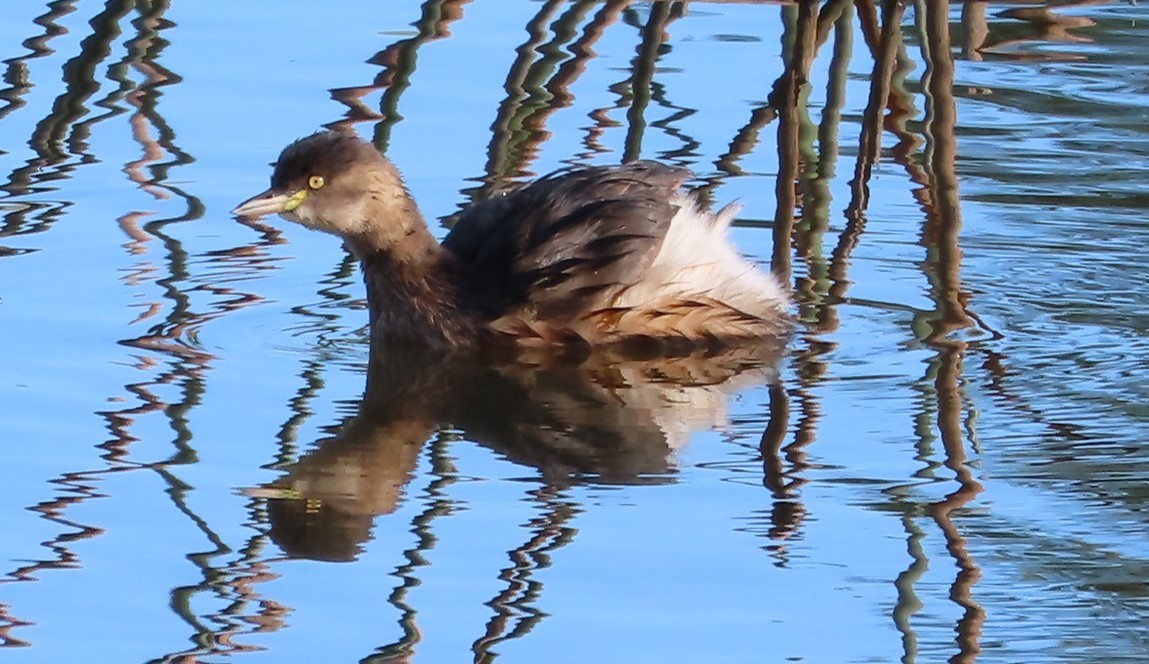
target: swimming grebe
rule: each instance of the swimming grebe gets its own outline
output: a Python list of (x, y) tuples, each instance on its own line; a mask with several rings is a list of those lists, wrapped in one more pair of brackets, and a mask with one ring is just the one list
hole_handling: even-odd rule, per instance
[(726, 235), (735, 210), (729, 206), (711, 214), (680, 189), (690, 172), (646, 160), (613, 167), (590, 167), (563, 169), (501, 196), (479, 201), (463, 211), (442, 245), (435, 240), (393, 163), (353, 133), (326, 131), (296, 141), (281, 151), (268, 190), (241, 203), (233, 212), (249, 218), (274, 213), (305, 226), (342, 237), (361, 262), (366, 284), (372, 339), (440, 347), (482, 346), (509, 342), (521, 346), (610, 345), (634, 341), (700, 345), (721, 345), (781, 334), (789, 328), (788, 295), (776, 279), (741, 257)]

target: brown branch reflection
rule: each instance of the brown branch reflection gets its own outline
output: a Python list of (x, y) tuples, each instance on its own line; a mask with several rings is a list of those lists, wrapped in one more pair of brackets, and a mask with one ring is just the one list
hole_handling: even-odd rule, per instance
[[(790, 11), (794, 23), (787, 25), (786, 68), (764, 105), (758, 107), (718, 164), (723, 171), (735, 172), (737, 161), (752, 148), (759, 130), (777, 114), (779, 160), (774, 269), (789, 275), (789, 239), (793, 237), (797, 256), (806, 261), (804, 281), (798, 281), (799, 302), (809, 331), (803, 336), (810, 348), (797, 357), (799, 381), (794, 393), (799, 412), (794, 441), (787, 449), (781, 434), (768, 431), (761, 444), (767, 489), (777, 498), (792, 495), (795, 487), (778, 452), (789, 449), (797, 455), (816, 437), (819, 404), (812, 388), (827, 369), (820, 357), (831, 345), (817, 340), (817, 334), (837, 329), (836, 306), (846, 295), (849, 258), (865, 227), (871, 172), (880, 155), (882, 131), (889, 127), (900, 139), (892, 153), (921, 187), (914, 192), (925, 214), (921, 242), (927, 249), (925, 268), (937, 310), (918, 314), (914, 327), (938, 352), (927, 374), (936, 409), (936, 428), (943, 445), (943, 461), (924, 472), (931, 481), (933, 470), (942, 465), (954, 473), (958, 487), (942, 500), (924, 507), (942, 533), (959, 571), (951, 588), (951, 599), (966, 611), (957, 624), (957, 653), (951, 661), (973, 661), (980, 650), (979, 637), (985, 614), (971, 592), (980, 574), (953, 517), (982, 491), (966, 460), (963, 423), (967, 400), (962, 388), (965, 344), (953, 336), (979, 323), (967, 310), (970, 297), (960, 284), (960, 207), (957, 187), (953, 58), (950, 48), (947, 2), (931, 0), (918, 4), (923, 58), (928, 65), (923, 77), (926, 101), (924, 164), (916, 161), (913, 153), (924, 142), (904, 129), (913, 106), (899, 78), (907, 69), (901, 38), (902, 5), (892, 0), (882, 1), (880, 15), (869, 1), (856, 3), (863, 34), (873, 56), (873, 71), (844, 227), (828, 265), (819, 255), (828, 218), (829, 193), (825, 186), (836, 158), (837, 91), (844, 79), (848, 13), (831, 14), (832, 2), (822, 7), (822, 16), (839, 22), (830, 67), (831, 84), (818, 133), (817, 168), (812, 168), (815, 151), (801, 139), (811, 134), (805, 112), (810, 65), (826, 31), (815, 19), (817, 3), (801, 3)], [(920, 605), (912, 588), (927, 564), (919, 542), (923, 535), (907, 513), (908, 548), (912, 565), (895, 582), (900, 598), (892, 616), (903, 637), (905, 662), (917, 658), (917, 642), (910, 619)], [(932, 464), (929, 442), (934, 427), (918, 425), (920, 458)], [(770, 537), (784, 538), (785, 528), (778, 528)], [(783, 555), (785, 549), (775, 546), (775, 555)], [(800, 455), (791, 464), (801, 468)]]
[[(190, 488), (170, 468), (197, 461), (188, 414), (201, 402), (213, 356), (197, 346), (198, 329), (211, 320), (260, 301), (258, 297), (226, 285), (238, 273), (247, 278), (257, 270), (266, 269), (266, 247), (279, 239), (274, 236), (241, 250), (224, 250), (208, 254), (199, 271), (192, 269), (192, 258), (166, 227), (194, 220), (203, 215), (203, 205), (197, 198), (168, 182), (169, 169), (191, 163), (194, 159), (177, 146), (175, 133), (157, 110), (163, 87), (179, 83), (180, 78), (157, 62), (168, 43), (161, 35), (172, 24), (163, 19), (169, 3), (149, 4), (133, 22), (138, 34), (128, 42), (128, 63), (145, 81), (125, 96), (133, 110), (129, 124), (143, 156), (124, 165), (125, 174), (158, 202), (177, 201), (184, 210), (134, 227), (130, 222), (144, 214), (140, 211), (130, 212), (120, 222), (132, 241), (126, 246), (132, 254), (144, 254), (144, 243), (158, 239), (166, 253), (161, 277), (145, 280), (134, 278), (156, 270), (146, 262), (124, 278), (129, 287), (135, 280), (160, 287), (164, 300), (146, 308), (159, 319), (141, 336), (121, 341), (123, 345), (146, 352), (140, 359), (157, 352), (169, 358), (157, 376), (126, 387), (137, 395), (148, 395), (144, 411), (163, 412), (175, 434), (173, 455), (165, 461), (146, 465), (163, 479), (171, 502), (210, 542), (209, 550), (189, 553), (187, 557), (203, 574), (200, 582), (171, 589), (170, 608), (192, 629), (191, 648), (159, 657), (157, 661), (176, 661), (210, 653), (256, 650), (233, 639), (238, 634), (278, 629), (285, 609), (253, 592), (252, 584), (270, 578), (259, 561), (258, 535), (241, 550), (233, 562), (221, 564), (218, 559), (235, 553), (187, 501)], [(107, 445), (128, 457), (129, 427), (140, 413), (138, 407), (104, 414), (123, 432)], [(224, 604), (220, 610), (200, 617), (192, 607), (197, 595), (214, 596)], [(154, 385), (179, 384), (180, 398), (168, 403), (150, 393)], [(206, 313), (197, 313), (192, 301), (202, 293), (213, 300)]]
[(506, 588), (486, 604), (495, 610), (495, 615), (488, 621), (484, 635), (471, 646), (477, 662), (492, 662), (496, 656), (492, 649), (500, 643), (524, 636), (547, 615), (533, 606), (542, 594), (543, 583), (533, 578), (534, 571), (545, 569), (551, 566), (550, 552), (569, 545), (578, 531), (568, 525), (581, 510), (573, 502), (563, 499), (561, 491), (553, 487), (543, 487), (531, 491), (530, 495), (540, 514), (524, 526), (532, 535), (523, 545), (508, 552), (512, 565), (499, 572), (499, 579), (507, 584)]
[[(215, 650), (231, 651), (247, 648), (229, 643), (231, 634), (274, 623), (259, 617), (275, 613), (275, 607), (262, 602), (249, 623), (242, 614), (249, 602), (259, 602), (250, 591), (251, 580), (259, 575), (252, 560), (244, 557), (220, 571), (212, 560), (231, 551), (206, 521), (186, 503), (190, 488), (169, 468), (197, 461), (188, 415), (200, 403), (212, 357), (195, 340), (203, 323), (258, 300), (225, 284), (235, 253), (207, 257), (204, 276), (193, 276), (193, 259), (166, 227), (203, 216), (202, 202), (168, 181), (170, 169), (192, 163), (192, 157), (177, 146), (174, 133), (157, 110), (163, 87), (178, 83), (180, 78), (157, 62), (168, 43), (160, 34), (172, 25), (163, 18), (169, 3), (110, 2), (89, 22), (91, 33), (80, 41), (80, 53), (63, 64), (65, 91), (54, 101), (48, 115), (35, 125), (29, 144), (37, 155), (11, 175), (3, 189), (8, 194), (28, 196), (51, 191), (77, 167), (98, 161), (88, 151), (87, 139), (98, 124), (130, 112), (128, 125), (143, 154), (123, 166), (123, 173), (158, 204), (178, 206), (176, 213), (145, 222), (155, 212), (130, 211), (118, 220), (130, 240), (124, 247), (139, 260), (121, 279), (128, 289), (159, 287), (162, 297), (146, 304), (130, 325), (151, 324), (144, 334), (119, 342), (137, 352), (129, 362), (147, 377), (123, 386), (128, 396), (109, 399), (124, 406), (96, 413), (106, 420), (110, 438), (98, 446), (105, 468), (64, 473), (51, 483), (66, 495), (39, 503), (30, 508), (64, 529), (42, 545), (52, 554), (9, 573), (10, 580), (35, 580), (38, 571), (81, 566), (70, 544), (104, 534), (104, 529), (70, 520), (65, 514), (81, 503), (104, 497), (97, 489), (105, 477), (116, 473), (150, 471), (160, 476), (172, 505), (206, 537), (210, 549), (187, 557), (203, 571), (203, 583), (173, 590), (169, 606), (196, 632), (193, 642), (221, 644)], [(165, 460), (142, 462), (133, 458), (134, 429), (146, 416), (164, 416), (174, 434), (172, 455)], [(4, 235), (42, 231), (62, 216), (68, 204), (31, 204), (5, 216)], [(124, 44), (125, 55), (107, 66), (108, 94), (90, 102), (102, 85), (95, 79), (129, 15), (134, 32)], [(36, 20), (47, 29), (45, 36), (25, 42), (37, 58), (46, 51), (45, 41), (61, 31), (52, 21), (71, 10), (70, 3), (51, 3), (52, 11)], [(206, 591), (228, 602), (224, 609), (203, 623), (191, 608), (191, 597)], [(24, 624), (5, 606), (0, 613), (0, 632), (11, 642), (11, 627)], [(163, 252), (162, 264), (148, 262), (149, 245), (155, 241)], [(192, 303), (204, 294), (212, 301), (204, 314)], [(176, 388), (176, 398), (161, 397), (170, 386)], [(241, 600), (231, 603), (229, 586)], [(212, 650), (197, 646), (187, 653)]]
[[(140, 414), (159, 411), (168, 419), (175, 434), (175, 453), (166, 461), (144, 465), (163, 478), (171, 503), (203, 534), (210, 544), (208, 551), (190, 553), (187, 558), (202, 571), (203, 581), (171, 589), (170, 608), (193, 629), (192, 648), (158, 658), (163, 661), (177, 660), (211, 652), (237, 652), (253, 648), (233, 641), (234, 634), (275, 629), (284, 609), (252, 592), (251, 584), (267, 577), (257, 561), (258, 547), (250, 543), (234, 562), (222, 567), (215, 561), (234, 552), (186, 502), (191, 489), (169, 468), (197, 461), (187, 416), (201, 401), (212, 356), (196, 345), (197, 331), (208, 321), (259, 301), (258, 297), (221, 284), (239, 267), (244, 273), (264, 267), (263, 250), (218, 252), (207, 257), (205, 275), (192, 277), (191, 259), (177, 238), (167, 232), (167, 226), (195, 220), (204, 213), (200, 200), (168, 182), (168, 170), (194, 161), (176, 145), (175, 134), (157, 110), (163, 87), (178, 83), (180, 78), (157, 62), (168, 43), (161, 35), (171, 25), (163, 18), (169, 4), (156, 2), (144, 8), (133, 22), (138, 34), (127, 43), (128, 56), (121, 67), (114, 67), (111, 75), (125, 84), (129, 79), (123, 69), (130, 65), (145, 81), (124, 95), (133, 110), (129, 123), (143, 156), (124, 165), (124, 172), (157, 202), (176, 201), (183, 204), (183, 211), (136, 226), (133, 222), (147, 214), (140, 211), (127, 213), (120, 223), (131, 240), (126, 248), (146, 262), (146, 243), (158, 239), (166, 252), (163, 271), (145, 262), (125, 277), (126, 285), (146, 284), (159, 286), (167, 303), (158, 301), (147, 307), (145, 317), (164, 316), (143, 335), (120, 343), (146, 352), (139, 358), (146, 368), (148, 355), (158, 352), (172, 358), (155, 377), (127, 386), (127, 390), (146, 398), (145, 406), (104, 413), (119, 434), (106, 446), (123, 459), (129, 458), (130, 428)], [(195, 597), (206, 592), (222, 601), (223, 608), (202, 618), (191, 608)], [(152, 394), (154, 387), (165, 384), (180, 385), (180, 399), (168, 403)], [(192, 301), (201, 292), (214, 299), (208, 313), (194, 313)]]
[[(55, 484), (77, 495), (45, 501), (30, 508), (44, 518), (70, 530), (42, 545), (54, 554), (53, 558), (33, 562), (7, 573), (0, 584), (19, 581), (34, 581), (40, 571), (74, 567), (76, 555), (66, 546), (66, 542), (98, 536), (102, 530), (66, 519), (61, 515), (68, 507), (93, 497), (95, 493), (89, 484), (70, 476), (55, 479)], [(74, 1), (57, 1), (48, 4), (48, 11), (34, 19), (33, 23), (43, 28), (42, 33), (24, 40), (21, 44), (30, 51), (25, 55), (4, 60), (5, 70), (1, 80), (8, 86), (0, 89), (0, 100), (6, 103), (0, 108), (0, 121), (26, 105), (24, 98), (34, 86), (29, 78), (28, 61), (53, 54), (48, 42), (67, 31), (56, 22), (76, 10)], [(4, 213), (0, 229), (0, 238), (43, 230), (56, 215), (50, 214), (51, 206), (29, 203), (12, 207)], [(14, 635), (13, 631), (33, 624), (16, 616), (8, 603), (0, 603), (0, 648), (26, 647), (32, 644)], [(29, 194), (32, 190), (31, 181), (34, 169), (24, 168), (12, 174), (0, 190), (13, 197)], [(0, 245), (0, 257), (23, 252), (21, 250)], [(27, 224), (29, 212), (39, 217), (39, 221)], [(43, 210), (48, 213), (36, 214)]]
[(577, 26), (594, 6), (594, 2), (579, 1), (550, 26), (554, 38), (547, 42), (544, 28), (564, 2), (546, 2), (527, 25), (528, 39), (516, 49), (517, 56), (509, 69), (504, 86), (507, 95), (501, 103), (492, 126), (492, 135), (482, 187), (468, 192), (472, 199), (489, 197), (516, 178), (531, 174), (528, 167), (537, 155), (541, 145), (551, 135), (545, 129), (546, 120), (560, 108), (569, 106), (574, 99), (568, 88), (584, 71), (586, 62), (593, 54), (591, 47), (618, 14), (620, 3), (616, 0), (605, 4), (585, 28), (582, 35), (566, 49), (574, 56), (563, 60), (562, 47), (575, 38)]
[(956, 170), (956, 103), (953, 96), (954, 67), (949, 28), (949, 5), (947, 0), (930, 0), (924, 8), (922, 49), (925, 62), (927, 166), (931, 177), (930, 202), (922, 199), (928, 215), (923, 230), (923, 243), (928, 249), (926, 263), (934, 297), (941, 315), (931, 321), (931, 330), (927, 340), (938, 346), (936, 390), (938, 405), (938, 429), (945, 451), (944, 465), (955, 474), (959, 487), (940, 501), (929, 506), (929, 512), (945, 536), (947, 548), (960, 570), (951, 587), (950, 598), (966, 611), (956, 626), (958, 652), (950, 662), (973, 662), (980, 651), (979, 639), (985, 618), (985, 611), (972, 597), (972, 589), (982, 575), (951, 515), (974, 499), (983, 489), (966, 462), (962, 420), (967, 400), (962, 389), (962, 363), (966, 343), (951, 338), (954, 332), (975, 325), (965, 311), (970, 295), (962, 289), (960, 280), (961, 254), (959, 243), (961, 221)]
[[(399, 100), (403, 91), (409, 87), (411, 78), (416, 68), (417, 54), (420, 47), (426, 43), (450, 36), (449, 25), (462, 17), (462, 9), (470, 0), (426, 0), (421, 6), (421, 16), (414, 24), (419, 33), (414, 37), (397, 41), (368, 59), (369, 64), (380, 66), (382, 70), (369, 85), (330, 89), (332, 99), (345, 105), (348, 109), (343, 119), (326, 124), (331, 129), (349, 128), (358, 122), (377, 121), (374, 142), (384, 153), (390, 142), (390, 132), (402, 118), (398, 110)], [(379, 112), (372, 111), (361, 100), (377, 90), (383, 90)]]
[(769, 420), (759, 442), (759, 450), (763, 465), (763, 486), (770, 491), (773, 501), (772, 508), (766, 519), (769, 523), (763, 535), (773, 542), (765, 548), (784, 566), (786, 562), (787, 548), (785, 542), (799, 532), (799, 527), (806, 517), (806, 510), (799, 497), (799, 489), (807, 482), (796, 473), (808, 465), (803, 447), (809, 442), (798, 435), (793, 443), (785, 444), (789, 433), (790, 411), (790, 398), (781, 384), (771, 384), (769, 391)]
[[(622, 161), (629, 162), (639, 158), (646, 123), (645, 112), (651, 98), (655, 69), (660, 56), (668, 49), (669, 34), (668, 29), (671, 22), (683, 15), (685, 7), (683, 2), (659, 2), (651, 5), (646, 23), (641, 26), (641, 39), (631, 63), (631, 74), (629, 82), (629, 94), (624, 97), (629, 101), (627, 113), (627, 133), (624, 142)], [(633, 10), (626, 10), (627, 23), (636, 25), (638, 20)]]
[[(80, 52), (63, 65), (64, 92), (56, 98), (48, 115), (37, 123), (28, 142), (36, 156), (12, 173), (0, 189), (11, 196), (22, 196), (56, 190), (52, 182), (65, 176), (79, 165), (94, 162), (83, 139), (88, 134), (79, 121), (89, 112), (86, 103), (99, 87), (94, 78), (97, 67), (110, 53), (111, 43), (119, 33), (118, 21), (130, 10), (130, 3), (109, 2), (90, 22), (93, 32), (80, 42)], [(29, 508), (47, 520), (67, 530), (40, 544), (50, 552), (50, 557), (26, 564), (7, 574), (2, 582), (34, 581), (40, 571), (77, 567), (78, 558), (68, 545), (76, 541), (97, 536), (104, 530), (66, 518), (65, 512), (76, 505), (101, 496), (95, 488), (98, 473), (69, 472), (51, 481), (58, 489), (71, 494), (41, 502)], [(6, 115), (24, 106), (21, 97), (31, 87), (26, 75), (25, 61), (53, 53), (46, 43), (66, 31), (55, 22), (75, 9), (72, 3), (55, 3), (33, 22), (45, 29), (43, 35), (25, 40), (24, 45), (32, 52), (27, 56), (7, 61), (6, 81), (11, 86), (3, 91), (3, 99), (9, 102), (1, 112)], [(44, 231), (62, 216), (69, 204), (27, 203), (6, 214), (0, 235), (7, 236)], [(6, 606), (0, 612), (0, 633), (3, 637), (2, 645), (29, 645), (10, 634), (13, 627), (27, 625)], [(100, 119), (116, 114), (114, 110)], [(108, 469), (101, 472), (114, 472), (119, 469)]]
[[(972, 598), (972, 588), (980, 574), (953, 519), (953, 513), (974, 499), (982, 489), (966, 463), (962, 422), (967, 400), (962, 389), (962, 361), (966, 344), (951, 337), (955, 332), (975, 325), (965, 310), (970, 296), (961, 289), (959, 234), (961, 223), (956, 171), (956, 106), (953, 95), (953, 59), (950, 47), (948, 5), (944, 0), (931, 0), (919, 5), (923, 60), (928, 64), (923, 76), (926, 103), (925, 160), (918, 164), (913, 152), (922, 142), (904, 130), (903, 120), (909, 114), (908, 96), (893, 78), (901, 42), (900, 10), (896, 2), (883, 3), (881, 34), (876, 43), (875, 72), (865, 118), (853, 190), (852, 214), (864, 215), (870, 166), (880, 153), (880, 116), (889, 99), (892, 109), (889, 124), (901, 141), (892, 152), (895, 160), (906, 168), (911, 180), (922, 186), (913, 192), (925, 214), (921, 240), (927, 251), (925, 270), (938, 311), (920, 313), (914, 325), (938, 352), (923, 377), (931, 385), (920, 389), (933, 398), (923, 401), (923, 408), (936, 404), (936, 428), (944, 448), (943, 466), (954, 472), (959, 486), (944, 499), (925, 508), (940, 529), (959, 570), (951, 589), (951, 599), (966, 610), (956, 627), (958, 651), (950, 661), (973, 661), (979, 651), (978, 638), (985, 613)], [(916, 659), (919, 650), (910, 617), (921, 607), (912, 586), (925, 570), (926, 560), (919, 543), (923, 535), (908, 515), (903, 521), (909, 536), (907, 546), (912, 562), (896, 581), (899, 600), (893, 612), (894, 623), (903, 634), (904, 660)], [(919, 458), (929, 464), (919, 475), (934, 482), (931, 444), (933, 427), (928, 426), (928, 412), (924, 409), (919, 418)]]
[[(84, 140), (87, 131), (77, 129), (79, 120), (89, 112), (86, 103), (99, 87), (95, 80), (95, 71), (111, 51), (111, 43), (119, 33), (119, 22), (130, 10), (131, 2), (110, 2), (89, 21), (93, 31), (79, 43), (80, 52), (64, 63), (62, 74), (66, 89), (54, 101), (48, 114), (37, 123), (27, 143), (36, 155), (11, 173), (0, 189), (11, 196), (27, 196), (57, 190), (55, 182), (67, 177), (79, 165), (95, 162), (94, 157), (86, 152)], [(25, 40), (24, 45), (32, 52), (27, 56), (10, 60), (6, 80), (10, 86), (1, 93), (9, 103), (0, 113), (7, 115), (23, 106), (22, 97), (30, 87), (26, 72), (26, 61), (54, 53), (47, 45), (50, 40), (67, 32), (55, 22), (75, 10), (74, 3), (54, 3), (46, 13), (33, 21), (46, 29), (42, 35)], [(0, 237), (45, 231), (63, 216), (70, 203), (28, 201), (5, 213)], [(0, 255), (13, 252), (0, 250)]]
[(773, 271), (785, 281), (789, 281), (792, 273), (789, 255), (798, 202), (799, 175), (801, 171), (801, 154), (799, 142), (799, 127), (801, 120), (799, 105), (803, 86), (807, 85), (815, 52), (816, 22), (817, 3), (803, 2), (797, 5), (794, 32), (782, 53), (787, 65), (776, 86), (776, 107), (778, 115), (778, 150), (779, 164), (775, 192), (778, 201), (774, 222), (774, 249), (771, 263)]
[(869, 96), (862, 123), (862, 130), (853, 179), (850, 184), (852, 195), (847, 214), (855, 224), (863, 224), (869, 201), (869, 182), (873, 167), (880, 157), (883, 120), (890, 93), (897, 55), (901, 45), (900, 26), (903, 10), (901, 3), (891, 0), (883, 0), (880, 34), (875, 45), (874, 62)]
[(363, 659), (364, 662), (406, 662), (415, 653), (415, 646), (422, 640), (422, 634), (417, 622), (417, 611), (407, 601), (407, 592), (421, 583), (417, 573), (420, 568), (429, 564), (426, 557), (438, 541), (432, 529), (435, 519), (453, 513), (453, 504), (445, 491), (458, 480), (458, 474), (447, 452), (451, 437), (441, 431), (430, 444), (431, 473), (434, 478), (418, 498), (426, 507), (412, 519), (410, 531), (416, 538), (415, 545), (402, 552), (407, 561), (392, 573), (401, 582), (388, 597), (388, 602), (400, 612), (398, 623), (403, 635), (399, 640), (377, 648), (373, 654)]
[[(733, 139), (727, 152), (715, 164), (725, 173), (737, 173), (737, 162), (754, 147), (761, 128), (776, 117), (779, 166), (775, 186), (777, 204), (773, 225), (772, 269), (784, 282), (792, 279), (790, 252), (793, 237), (798, 247), (805, 246), (807, 258), (813, 245), (807, 228), (795, 233), (795, 222), (800, 200), (806, 191), (813, 192), (802, 172), (817, 163), (810, 146), (800, 147), (800, 126), (810, 122), (805, 112), (811, 68), (817, 49), (819, 11), (817, 2), (804, 2), (781, 10), (785, 25), (782, 74), (775, 82), (766, 102), (753, 110), (748, 123)], [(807, 368), (824, 366), (815, 355), (800, 354), (798, 384), (795, 390), (799, 411), (793, 442), (786, 444), (791, 398), (786, 392), (776, 387), (770, 391), (770, 424), (758, 444), (763, 466), (763, 483), (774, 499), (764, 535), (773, 542), (766, 547), (782, 566), (786, 563), (787, 548), (784, 542), (796, 533), (807, 513), (797, 495), (805, 481), (798, 473), (808, 466), (804, 449), (815, 439), (818, 405), (811, 388), (822, 372)], [(810, 195), (810, 214), (830, 203), (828, 197)], [(842, 9), (840, 2), (827, 4), (827, 15), (836, 20)], [(824, 347), (805, 334), (811, 349)], [(807, 298), (799, 297), (800, 307)]]
[[(50, 522), (67, 530), (40, 544), (50, 553), (50, 557), (32, 561), (6, 573), (4, 578), (0, 578), (0, 584), (19, 582), (33, 582), (38, 580), (40, 573), (51, 570), (73, 569), (79, 566), (79, 558), (68, 545), (103, 534), (103, 529), (78, 522), (64, 515), (70, 508), (101, 496), (96, 487), (96, 478), (90, 473), (66, 473), (50, 482), (58, 489), (71, 494), (43, 501), (28, 508)], [(25, 647), (33, 644), (12, 635), (12, 630), (33, 624), (17, 617), (8, 605), (0, 602), (0, 647)]]
[(43, 29), (42, 34), (23, 40), (22, 45), (30, 52), (24, 55), (4, 60), (6, 67), (2, 79), (8, 87), (0, 89), (0, 100), (7, 102), (0, 109), (0, 120), (25, 106), (24, 98), (33, 87), (29, 78), (28, 61), (45, 57), (55, 52), (48, 45), (51, 40), (68, 32), (57, 21), (75, 11), (76, 0), (57, 0), (48, 4), (48, 11), (35, 18), (32, 22)]

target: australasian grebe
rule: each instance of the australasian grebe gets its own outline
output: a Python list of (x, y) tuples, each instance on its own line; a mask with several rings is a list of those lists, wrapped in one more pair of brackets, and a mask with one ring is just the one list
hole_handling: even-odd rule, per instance
[(233, 214), (251, 217), (274, 213), (305, 226), (342, 237), (361, 262), (365, 279), (373, 340), (446, 347), (507, 343), (529, 346), (581, 345), (600, 346), (635, 341), (718, 346), (781, 334), (789, 328), (788, 295), (776, 279), (741, 257), (726, 235), (735, 211), (730, 205), (711, 214), (679, 188), (690, 174), (687, 170), (644, 160), (613, 167), (572, 168), (558, 171), (501, 196), (479, 201), (465, 209), (441, 245), (434, 239), (394, 165), (368, 143), (351, 133), (326, 131), (299, 140), (284, 148), (275, 166), (270, 188), (240, 204)]

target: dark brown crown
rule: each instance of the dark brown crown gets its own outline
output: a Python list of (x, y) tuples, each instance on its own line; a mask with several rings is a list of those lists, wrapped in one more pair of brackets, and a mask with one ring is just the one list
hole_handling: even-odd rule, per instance
[(329, 183), (350, 169), (353, 164), (363, 162), (378, 162), (382, 160), (382, 156), (373, 145), (348, 132), (332, 131), (323, 131), (293, 142), (284, 149), (277, 160), (271, 182), (273, 188), (283, 190), (301, 189), (310, 176), (321, 176)]

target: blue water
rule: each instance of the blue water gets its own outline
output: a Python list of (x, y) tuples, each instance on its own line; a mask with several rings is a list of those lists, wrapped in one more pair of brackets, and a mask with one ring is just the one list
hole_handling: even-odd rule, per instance
[[(0, 24), (0, 327), (0, 652), (13, 662), (475, 661), (1143, 662), (1149, 655), (1149, 492), (1149, 312), (1145, 183), (1149, 180), (1149, 11), (1130, 3), (1042, 5), (918, 3), (904, 7), (877, 157), (868, 176), (855, 177), (875, 67), (867, 5), (828, 5), (794, 116), (772, 115), (766, 104), (807, 25), (798, 7), (753, 3), (229, 3), (17, 2)], [(479, 193), (572, 163), (616, 163), (639, 155), (689, 166), (715, 203), (741, 202), (734, 242), (753, 260), (788, 274), (800, 326), (771, 364), (731, 377), (711, 365), (675, 371), (726, 378), (709, 388), (651, 379), (656, 367), (618, 367), (613, 384), (598, 373), (421, 364), (391, 375), (399, 396), (363, 401), (369, 347), (358, 271), (338, 240), (275, 219), (244, 226), (228, 210), (263, 187), (283, 144), (334, 122), (375, 140), (399, 166), (428, 220), (446, 220)], [(779, 138), (794, 117), (797, 153)], [(793, 214), (780, 192), (798, 192)]]

